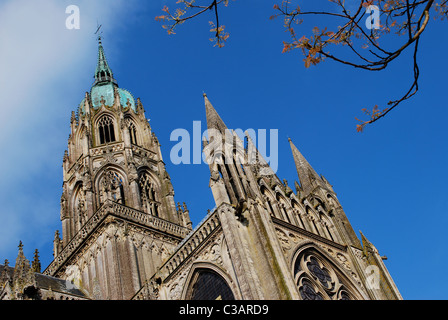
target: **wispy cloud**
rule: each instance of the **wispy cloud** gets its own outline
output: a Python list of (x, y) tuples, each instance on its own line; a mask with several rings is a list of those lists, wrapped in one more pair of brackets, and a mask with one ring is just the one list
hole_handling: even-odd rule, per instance
[[(98, 21), (107, 27), (104, 32), (106, 37), (120, 27), (115, 21), (122, 21), (132, 10), (129, 2), (98, 0), (94, 1), (28, 0), (11, 0), (0, 3), (0, 141), (2, 177), (0, 181), (0, 259), (13, 259), (17, 253), (18, 240), (23, 240), (27, 251), (31, 253), (34, 247), (49, 246), (55, 228), (59, 228), (59, 201), (62, 179), (62, 156), (66, 146), (70, 113), (82, 99), (93, 75), (96, 53), (95, 32)], [(81, 26), (80, 30), (68, 30), (65, 23), (67, 18), (66, 7), (72, 4), (77, 5), (80, 9)], [(66, 135), (61, 139), (61, 133)]]

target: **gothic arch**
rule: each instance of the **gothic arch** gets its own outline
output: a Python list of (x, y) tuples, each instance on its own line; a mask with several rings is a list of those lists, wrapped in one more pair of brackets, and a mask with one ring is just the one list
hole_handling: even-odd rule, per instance
[(346, 273), (332, 257), (312, 243), (310, 242), (299, 245), (291, 259), (290, 263), (293, 276), (295, 282), (301, 299), (310, 299), (339, 300), (348, 299), (353, 300), (368, 299), (359, 286), (351, 280), (350, 276)]
[(280, 202), (283, 202), (284, 204), (289, 206), (289, 202), (285, 196), (279, 191), (277, 189), (276, 194), (276, 200)]
[(158, 179), (147, 167), (143, 167), (138, 170), (138, 177), (137, 181), (140, 205), (143, 211), (147, 213), (155, 216), (159, 216), (160, 212), (161, 200), (161, 187)]
[(98, 115), (94, 121), (94, 130), (96, 139), (95, 140), (97, 146), (102, 145), (106, 143), (112, 143), (118, 141), (119, 133), (117, 120), (113, 114), (109, 112), (103, 112)]
[(74, 148), (70, 151), (73, 152), (73, 156), (72, 154), (73, 159), (78, 159), (85, 150), (84, 151), (83, 141), (84, 137), (87, 133), (87, 129), (85, 125), (84, 124), (80, 125), (79, 125), (78, 129), (73, 135), (73, 140)]
[(328, 211), (330, 212), (333, 210), (331, 209), (336, 207), (338, 202), (336, 198), (330, 194), (328, 192), (327, 197), (327, 202), (329, 203), (329, 207)]
[(279, 208), (284, 218), (284, 220), (288, 221), (290, 223), (294, 223), (293, 217), (291, 217), (288, 213), (288, 209), (292, 209), (291, 203), (289, 199), (281, 192), (278, 190), (277, 189), (276, 195), (276, 199), (280, 208)]
[[(191, 268), (185, 281), (184, 287), (181, 294), (182, 300), (192, 300), (194, 294), (203, 298), (203, 300), (213, 300), (218, 299), (221, 293), (221, 299), (226, 300), (230, 300), (241, 299), (238, 289), (235, 284), (227, 273), (219, 267), (209, 262), (195, 262)], [(213, 282), (214, 283), (213, 290), (209, 292), (194, 292), (195, 286), (201, 278), (201, 274), (206, 275), (207, 279), (203, 278), (201, 285)], [(206, 288), (195, 288), (197, 290), (208, 289)]]
[(261, 185), (260, 190), (262, 194), (265, 198), (268, 208), (268, 210), (272, 216), (277, 217), (278, 217), (278, 213), (276, 209), (274, 208), (275, 198), (274, 193), (263, 183), (262, 182)]
[(126, 174), (120, 167), (115, 165), (107, 164), (100, 169), (96, 175), (94, 180), (96, 198), (98, 204), (98, 208), (108, 199), (117, 202), (121, 204), (125, 204), (130, 194), (127, 178)]
[(299, 211), (303, 211), (303, 209), (299, 202), (297, 200), (293, 199), (291, 201), (291, 206), (292, 208), (297, 210)]
[(124, 119), (124, 126), (125, 126), (124, 130), (127, 130), (129, 135), (131, 144), (136, 145), (140, 145), (142, 144), (142, 140), (140, 132), (141, 132), (140, 127), (135, 119), (129, 114), (127, 114)]
[(312, 196), (313, 199), (317, 200), (318, 203), (321, 204), (324, 209), (325, 209), (325, 206), (326, 208), (324, 201), (321, 199), (322, 198), (314, 194)]

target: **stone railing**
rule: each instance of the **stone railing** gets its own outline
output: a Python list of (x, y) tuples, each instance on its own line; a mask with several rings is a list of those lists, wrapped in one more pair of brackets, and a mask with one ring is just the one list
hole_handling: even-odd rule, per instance
[(177, 237), (182, 238), (186, 237), (190, 230), (187, 228), (163, 219), (157, 217), (144, 212), (140, 211), (112, 202), (111, 204), (113, 212), (116, 215), (146, 226), (150, 227), (159, 231), (173, 235)]
[(93, 148), (89, 150), (90, 155), (93, 156), (103, 155), (105, 152), (109, 151), (113, 152), (122, 151), (124, 150), (124, 143), (122, 142), (113, 142), (115, 143), (110, 143)]
[(152, 159), (156, 154), (155, 152), (149, 149), (144, 148), (140, 146), (133, 144), (132, 145), (132, 151), (138, 154), (143, 154), (147, 156)]
[(46, 269), (43, 274), (54, 276), (60, 268), (73, 254), (88, 237), (100, 224), (106, 216), (111, 215), (131, 221), (157, 230), (174, 236), (178, 238), (183, 238), (187, 236), (190, 231), (189, 229), (160, 218), (151, 215), (116, 203), (108, 199), (84, 225), (56, 257)]

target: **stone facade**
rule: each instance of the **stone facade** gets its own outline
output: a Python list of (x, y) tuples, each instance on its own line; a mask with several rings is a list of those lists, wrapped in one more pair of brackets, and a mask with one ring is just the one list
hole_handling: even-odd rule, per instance
[[(377, 249), (362, 234), (359, 240), (349, 222), (331, 185), (323, 176), (318, 175), (290, 139), (290, 144), (300, 183), (296, 182), (293, 191), (285, 180), (281, 181), (258, 152), (249, 136), (243, 141), (225, 125), (205, 94), (204, 98), (208, 129), (212, 134), (204, 142), (204, 152), (209, 159), (210, 185), (216, 205), (193, 230), (187, 205), (175, 204), (173, 187), (165, 167), (158, 140), (146, 118), (142, 102), (127, 91), (119, 87), (107, 62), (100, 38), (95, 83), (71, 118), (71, 132), (63, 159), (63, 188), (60, 217), (62, 224), (62, 235), (57, 231), (54, 238), (54, 261), (41, 273), (37, 256), (31, 266), (20, 247), (15, 269), (7, 264), (0, 266), (0, 299), (67, 299), (130, 300), (229, 299), (259, 300), (314, 299), (334, 300), (359, 299), (402, 299)], [(213, 146), (222, 141), (223, 147), (218, 154)]]

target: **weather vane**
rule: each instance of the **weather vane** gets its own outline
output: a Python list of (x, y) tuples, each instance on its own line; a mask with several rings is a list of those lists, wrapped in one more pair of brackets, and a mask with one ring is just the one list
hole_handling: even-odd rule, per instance
[(103, 25), (98, 25), (98, 22), (97, 25), (98, 26), (96, 31), (95, 34), (95, 35), (99, 34), (98, 36), (98, 40), (101, 41), (101, 37), (102, 31), (100, 33), (100, 30), (102, 26)]

